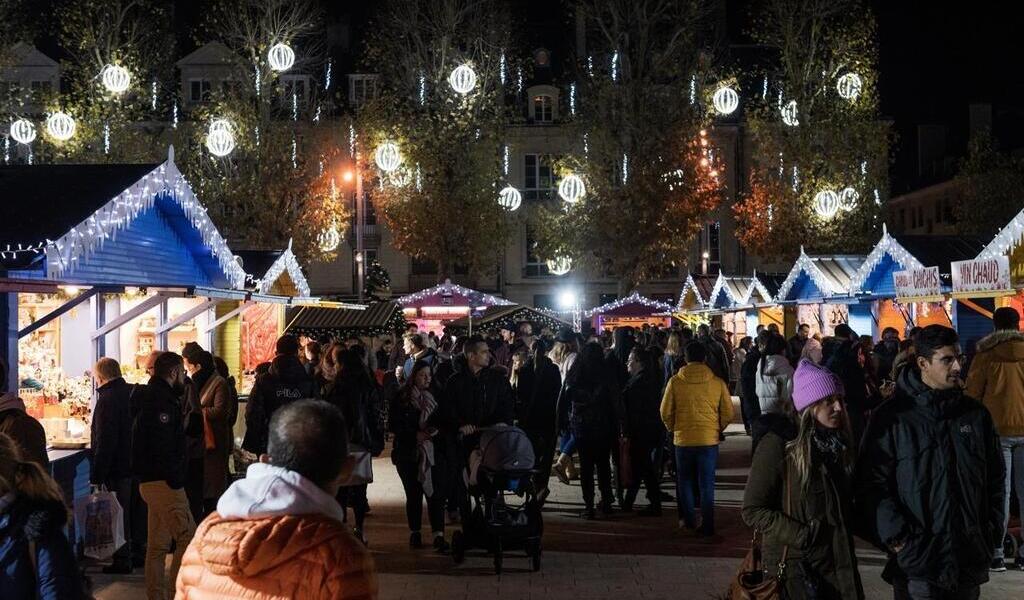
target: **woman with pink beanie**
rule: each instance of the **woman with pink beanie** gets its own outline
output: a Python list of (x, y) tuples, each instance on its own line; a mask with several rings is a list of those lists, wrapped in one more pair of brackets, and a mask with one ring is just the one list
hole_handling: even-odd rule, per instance
[(858, 571), (852, 533), (852, 519), (850, 511), (851, 475), (855, 458), (849, 421), (843, 404), (844, 388), (837, 375), (807, 359), (802, 359), (795, 372), (792, 399), (797, 414), (798, 432), (795, 439), (786, 440), (775, 432), (768, 433), (759, 443), (754, 454), (743, 502), (742, 519), (762, 534), (763, 564), (772, 566), (772, 575), (776, 574), (775, 564), (785, 563), (782, 578), (787, 598), (862, 600), (864, 594)]

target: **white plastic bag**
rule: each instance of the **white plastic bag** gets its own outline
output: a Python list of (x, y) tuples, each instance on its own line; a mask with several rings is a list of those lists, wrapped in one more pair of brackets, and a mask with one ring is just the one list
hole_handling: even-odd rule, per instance
[(86, 556), (100, 560), (108, 559), (125, 543), (122, 508), (114, 494), (102, 488), (88, 496), (76, 499), (74, 509), (78, 537), (83, 543), (83, 552)]

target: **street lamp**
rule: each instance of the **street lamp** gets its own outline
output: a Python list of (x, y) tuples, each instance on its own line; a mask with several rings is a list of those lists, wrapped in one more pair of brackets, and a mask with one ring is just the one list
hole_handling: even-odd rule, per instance
[(356, 220), (355, 225), (356, 233), (355, 238), (356, 242), (355, 257), (357, 264), (357, 287), (358, 301), (362, 303), (365, 272), (364, 261), (364, 242), (365, 212), (361, 169), (359, 168), (358, 151), (353, 158), (353, 164), (351, 168), (346, 168), (342, 173), (342, 182), (349, 183), (355, 182), (355, 212)]
[(581, 332), (581, 312), (580, 297), (576, 290), (572, 288), (564, 288), (558, 295), (557, 299), (560, 309), (572, 312), (572, 325), (575, 332)]

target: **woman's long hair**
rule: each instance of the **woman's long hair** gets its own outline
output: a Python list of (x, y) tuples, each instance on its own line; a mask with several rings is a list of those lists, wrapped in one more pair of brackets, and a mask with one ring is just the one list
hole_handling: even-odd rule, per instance
[(569, 342), (555, 341), (554, 345), (548, 356), (554, 363), (560, 367), (564, 364), (568, 356), (576, 351), (576, 344), (573, 342)]
[(18, 448), (13, 439), (6, 434), (0, 433), (0, 496), (12, 491), (17, 495), (35, 501), (64, 503), (63, 494), (55, 481), (40, 465), (33, 461), (24, 461)]
[[(813, 462), (814, 442), (813, 438), (817, 423), (812, 410), (813, 405), (804, 410), (797, 416), (798, 430), (797, 437), (786, 445), (787, 453), (793, 465), (802, 488), (805, 492), (809, 485)], [(842, 423), (837, 431), (845, 446), (839, 459), (844, 471), (848, 475), (852, 473), (855, 461), (855, 451), (853, 445), (853, 436), (847, 412), (842, 411)], [(818, 401), (822, 402), (831, 401), (830, 397)]]
[(767, 359), (773, 355), (784, 355), (786, 344), (785, 338), (777, 334), (773, 334), (767, 339), (765, 346), (765, 350), (761, 358), (760, 369), (761, 376), (765, 374), (765, 368), (767, 364)]

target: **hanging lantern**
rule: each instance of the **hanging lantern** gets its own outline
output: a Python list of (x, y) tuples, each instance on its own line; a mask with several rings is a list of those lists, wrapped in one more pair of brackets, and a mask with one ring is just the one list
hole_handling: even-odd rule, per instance
[(9, 132), (11, 137), (17, 142), (23, 144), (28, 144), (35, 140), (37, 135), (35, 126), (31, 121), (22, 118), (15, 121), (11, 124)]
[(782, 121), (788, 126), (799, 126), (797, 102), (792, 100), (781, 109)]
[(332, 225), (332, 226), (322, 231), (318, 236), (318, 240), (321, 251), (326, 252), (331, 252), (338, 248), (341, 241), (341, 235), (336, 226)]
[(376, 149), (375, 156), (375, 161), (378, 167), (384, 172), (389, 173), (397, 169), (402, 162), (402, 158), (397, 144), (390, 142), (385, 142)]
[(498, 199), (498, 204), (507, 211), (512, 212), (518, 209), (521, 205), (522, 199), (521, 194), (516, 188), (511, 185), (508, 185), (500, 191)]
[(835, 216), (839, 208), (839, 195), (835, 192), (831, 190), (823, 190), (816, 194), (814, 200), (814, 208), (817, 214), (824, 219), (830, 219)]
[(268, 53), (268, 62), (270, 66), (274, 71), (281, 72), (285, 71), (291, 68), (295, 61), (295, 53), (287, 44), (281, 43), (277, 43), (271, 47)]
[(858, 74), (852, 72), (842, 75), (837, 82), (837, 91), (841, 97), (852, 102), (856, 101), (860, 94), (862, 89), (862, 79)]
[(220, 157), (226, 156), (232, 152), (236, 145), (235, 139), (229, 122), (225, 119), (217, 119), (210, 124), (206, 138), (206, 144), (209, 151), (214, 155)]
[(477, 79), (475, 72), (469, 65), (464, 64), (455, 68), (451, 73), (448, 80), (450, 85), (457, 93), (465, 95), (474, 89)]
[(715, 91), (712, 98), (714, 107), (717, 112), (722, 115), (728, 115), (732, 113), (737, 109), (739, 101), (738, 93), (731, 86), (723, 86)]
[(571, 270), (572, 261), (570, 257), (560, 256), (553, 259), (549, 259), (546, 261), (546, 265), (550, 274), (558, 276), (564, 275)]
[(859, 198), (859, 194), (853, 187), (847, 187), (839, 192), (839, 208), (847, 212), (853, 211), (856, 207)]
[(67, 141), (74, 135), (76, 128), (76, 123), (72, 117), (65, 113), (59, 111), (50, 115), (46, 121), (46, 128), (50, 136), (59, 141)]
[(112, 93), (119, 94), (127, 90), (131, 81), (131, 76), (128, 70), (118, 65), (108, 64), (101, 70), (101, 80), (106, 89)]
[(580, 200), (585, 194), (585, 187), (581, 178), (574, 174), (570, 174), (561, 180), (558, 186), (558, 194), (566, 203), (573, 204)]
[(404, 167), (402, 168), (397, 168), (389, 173), (389, 179), (391, 183), (397, 187), (406, 187), (412, 180), (412, 174), (410, 169)]

